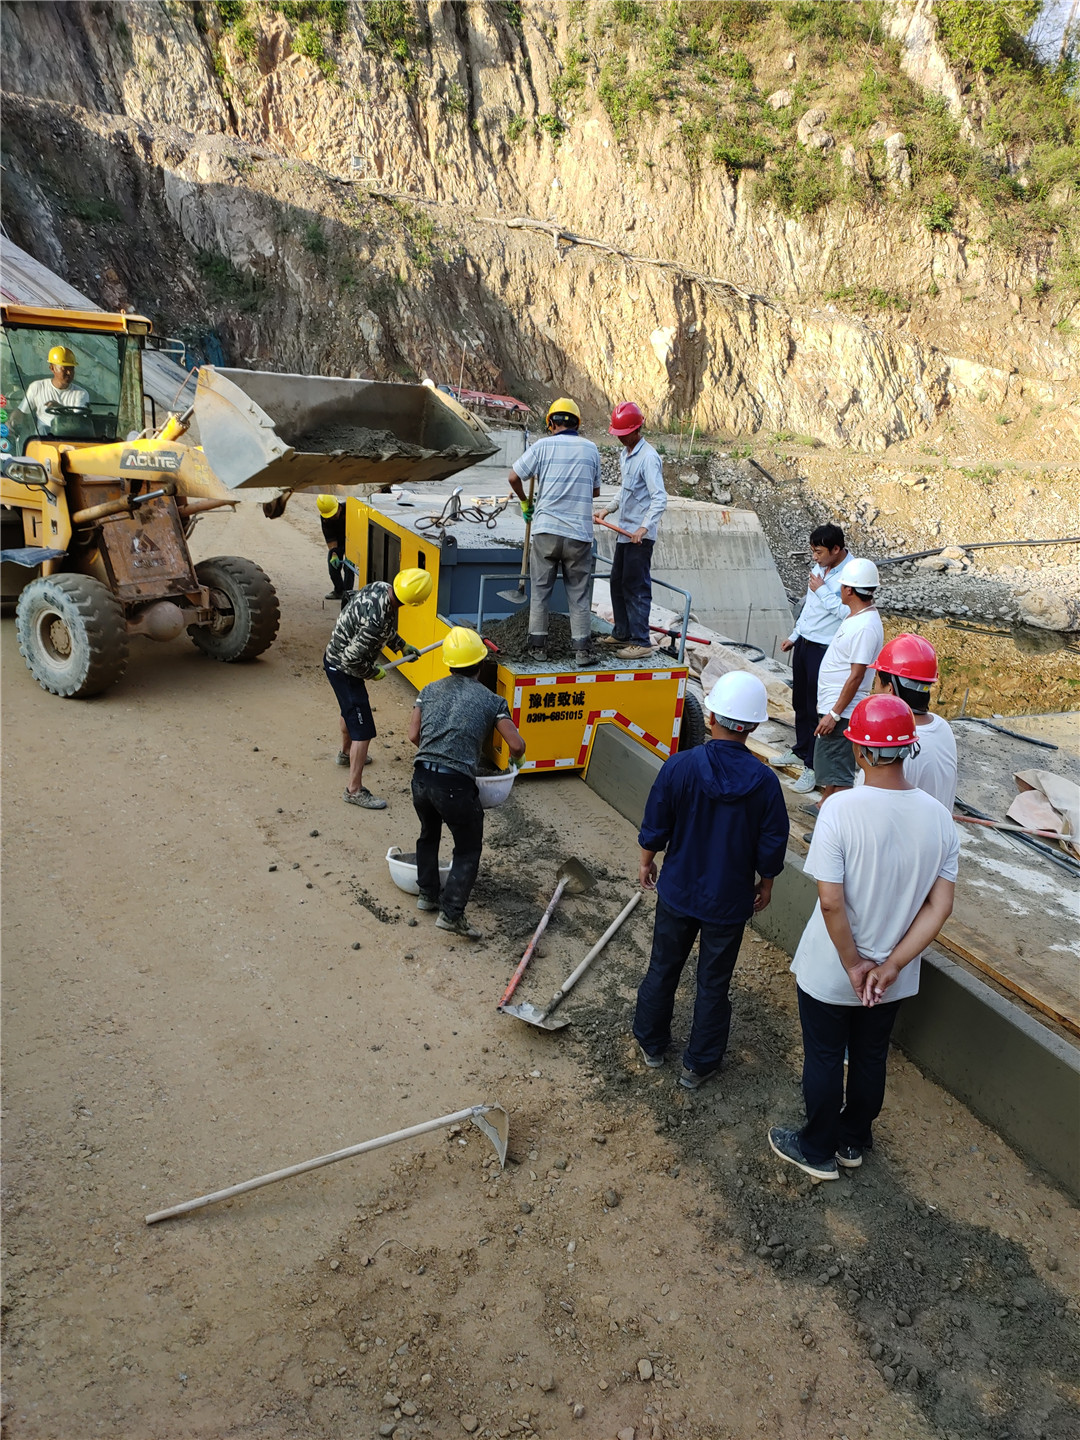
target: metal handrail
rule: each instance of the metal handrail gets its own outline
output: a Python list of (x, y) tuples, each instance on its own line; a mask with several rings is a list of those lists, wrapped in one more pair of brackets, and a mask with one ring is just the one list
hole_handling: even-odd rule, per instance
[[(682, 664), (685, 660), (686, 639), (690, 621), (690, 612), (692, 597), (689, 592), (659, 579), (654, 575), (651, 582), (654, 586), (658, 586), (684, 597), (684, 602), (681, 633), (679, 639), (678, 663)], [(609, 570), (606, 575), (598, 575), (594, 570), (594, 578), (606, 579), (610, 581), (611, 571)]]

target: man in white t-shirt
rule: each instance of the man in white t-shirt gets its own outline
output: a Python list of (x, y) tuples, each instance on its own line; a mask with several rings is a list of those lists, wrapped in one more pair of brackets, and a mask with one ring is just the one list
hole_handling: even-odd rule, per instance
[[(922, 637), (902, 632), (883, 647), (875, 662), (876, 676), (873, 693), (894, 694), (909, 705), (915, 717), (918, 748), (904, 763), (905, 778), (913, 785), (934, 797), (952, 814), (955, 801), (958, 769), (956, 741), (950, 726), (943, 717), (929, 712), (930, 686), (938, 680), (937, 656), (934, 647)], [(863, 783), (862, 772), (856, 776), (855, 787)]]
[(871, 1143), (871, 1128), (883, 1104), (889, 1040), (901, 1000), (918, 993), (921, 956), (952, 911), (959, 847), (955, 824), (943, 805), (905, 779), (904, 766), (917, 737), (913, 714), (906, 704), (893, 695), (874, 695), (857, 704), (846, 731), (865, 779), (862, 787), (845, 791), (822, 808), (804, 868), (818, 883), (818, 902), (800, 940), (791, 968), (796, 977), (804, 1050), (803, 1087), (807, 1119), (800, 1131), (774, 1127), (768, 1133), (773, 1152), (817, 1180), (838, 1179), (838, 1166), (857, 1169)]
[(869, 694), (873, 681), (873, 663), (883, 645), (884, 635), (880, 617), (874, 606), (874, 596), (880, 580), (876, 565), (867, 559), (850, 559), (842, 572), (840, 595), (849, 612), (838, 628), (823, 657), (818, 676), (818, 723), (816, 728), (812, 770), (798, 779), (791, 788), (802, 794), (820, 787), (824, 801), (839, 790), (852, 787), (857, 769), (851, 744), (845, 737), (843, 722), (850, 717), (856, 704)]
[(73, 384), (77, 357), (66, 346), (53, 346), (48, 353), (48, 362), (52, 378), (34, 381), (27, 387), (25, 399), (19, 407), (12, 412), (12, 423), (16, 429), (21, 428), (20, 421), (28, 416), (33, 420), (36, 433), (51, 434), (54, 415), (65, 409), (81, 409), (90, 405), (89, 392)]

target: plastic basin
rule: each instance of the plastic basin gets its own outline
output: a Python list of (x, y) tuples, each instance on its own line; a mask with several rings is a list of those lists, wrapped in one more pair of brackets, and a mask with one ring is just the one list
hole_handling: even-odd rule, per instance
[(478, 776), (476, 782), (478, 788), (481, 805), (485, 809), (498, 807), (506, 801), (509, 796), (518, 772), (512, 769), (507, 772), (491, 776)]
[[(419, 895), (419, 890), (414, 852), (403, 854), (400, 847), (393, 846), (388, 851), (386, 857), (392, 880), (397, 887), (404, 892), (413, 895)], [(451, 861), (439, 861), (440, 886), (445, 885), (451, 869)]]

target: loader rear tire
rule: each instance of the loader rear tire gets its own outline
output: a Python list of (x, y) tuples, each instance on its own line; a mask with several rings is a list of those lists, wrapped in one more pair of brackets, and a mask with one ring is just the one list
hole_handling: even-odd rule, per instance
[(694, 691), (687, 689), (684, 698), (684, 704), (677, 747), (677, 751), (681, 752), (703, 744), (707, 738), (703, 705)]
[(246, 558), (222, 555), (199, 562), (194, 569), (200, 583), (214, 592), (218, 614), (212, 626), (188, 626), (188, 633), (196, 647), (206, 655), (225, 664), (253, 659), (268, 649), (276, 637), (280, 622), (280, 608), (275, 588), (262, 568)]
[(65, 698), (86, 698), (100, 693), (118, 680), (127, 668), (128, 643), (123, 606), (109, 588), (97, 578), (74, 574), (59, 574), (32, 580), (19, 596), (16, 612), (16, 627), (19, 649), (31, 674), (44, 690)]

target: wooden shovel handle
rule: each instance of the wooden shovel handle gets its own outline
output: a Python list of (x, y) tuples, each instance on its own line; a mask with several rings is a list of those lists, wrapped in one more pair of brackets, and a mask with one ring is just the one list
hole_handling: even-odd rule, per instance
[(537, 944), (543, 934), (569, 880), (569, 875), (559, 881), (553, 896), (546, 909), (499, 1003), (498, 1008), (502, 1008), (514, 993), (531, 959)]

